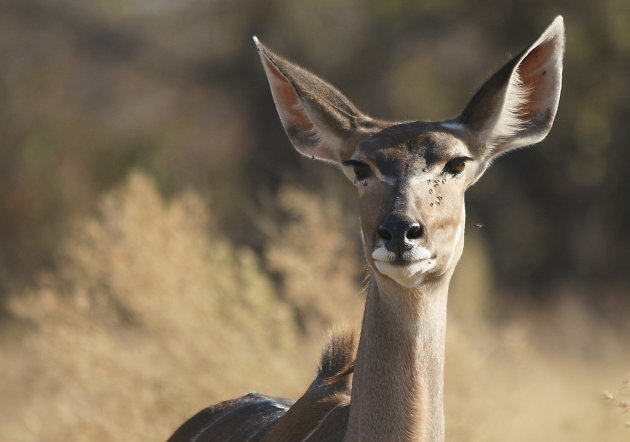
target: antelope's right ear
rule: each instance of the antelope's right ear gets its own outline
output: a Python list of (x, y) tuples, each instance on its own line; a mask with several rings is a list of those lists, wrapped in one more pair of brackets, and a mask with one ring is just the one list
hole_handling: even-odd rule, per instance
[(294, 147), (303, 155), (326, 161), (337, 163), (352, 156), (354, 147), (352, 142), (369, 124), (369, 118), (361, 114), (355, 106), (342, 94), (332, 86), (313, 74), (273, 53), (255, 37), (254, 38), (265, 71), (282, 125)]
[(551, 128), (557, 111), (561, 88), (562, 76), (562, 64), (565, 41), (563, 19), (559, 15), (532, 45), (505, 65), (488, 80), (475, 95), (455, 123), (463, 124), (476, 137), (475, 155), (487, 164), (493, 157), (513, 149), (533, 144), (543, 140)]

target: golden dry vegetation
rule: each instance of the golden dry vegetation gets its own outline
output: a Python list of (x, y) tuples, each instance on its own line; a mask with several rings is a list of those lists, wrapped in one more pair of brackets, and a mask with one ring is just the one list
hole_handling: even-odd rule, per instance
[(446, 379), (447, 441), (630, 441), (628, 402), (630, 258), (629, 148), (630, 15), (625, 1), (461, 0), (423, 1), (342, 0), (311, 2), (272, 0), (156, 1), (0, 0), (0, 383), (0, 441), (164, 440), (181, 421), (207, 404), (253, 390), (295, 398), (308, 385), (328, 330), (337, 324), (356, 325), (362, 311), (363, 267), (351, 187), (333, 170), (298, 157), (283, 132), (251, 36), (330, 81), (366, 113), (385, 120), (440, 119), (456, 115), (488, 74), (538, 35), (556, 14), (565, 16), (567, 36), (562, 97), (554, 128), (543, 144), (502, 158), (468, 194), (466, 251), (451, 286)]
[[(96, 213), (71, 224), (55, 269), (41, 274), (31, 288), (8, 296), (7, 317), (0, 334), (1, 365), (0, 441), (60, 441), (163, 440), (187, 417), (208, 404), (255, 390), (274, 395), (296, 397), (309, 384), (327, 328), (337, 323), (355, 324), (361, 313), (361, 265), (355, 244), (338, 228), (345, 213), (338, 204), (290, 187), (282, 190), (276, 203), (287, 215), (282, 225), (269, 228), (269, 238), (262, 255), (232, 243), (218, 229), (211, 210), (193, 191), (165, 200), (148, 177), (134, 172), (123, 186), (103, 197)], [(628, 441), (627, 423), (628, 380), (622, 380), (630, 365), (627, 343), (620, 330), (594, 318), (586, 307), (567, 295), (543, 312), (520, 305), (503, 305), (493, 290), (486, 248), (477, 232), (469, 228), (466, 251), (451, 288), (446, 379), (447, 440), (457, 441)]]

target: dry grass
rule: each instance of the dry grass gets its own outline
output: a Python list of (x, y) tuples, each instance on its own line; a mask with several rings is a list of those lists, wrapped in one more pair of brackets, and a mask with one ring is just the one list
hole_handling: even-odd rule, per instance
[[(3, 364), (2, 377), (8, 387), (3, 396), (4, 404), (14, 404), (2, 416), (3, 440), (162, 440), (180, 420), (207, 401), (216, 401), (241, 392), (242, 379), (249, 379), (249, 388), (264, 389), (267, 385), (283, 384), (277, 394), (293, 393), (308, 381), (308, 366), (298, 354), (298, 336), (289, 308), (277, 299), (268, 278), (261, 271), (256, 258), (250, 251), (236, 249), (208, 225), (206, 210), (197, 198), (187, 194), (167, 206), (147, 179), (135, 174), (126, 187), (105, 198), (96, 217), (78, 223), (68, 243), (58, 273), (44, 275), (34, 290), (14, 296), (8, 307), (14, 315), (32, 325), (32, 330), (18, 337), (20, 341), (2, 350), (10, 364)], [(287, 371), (283, 359), (269, 357), (276, 353), (291, 355), (295, 369)]]
[[(308, 334), (323, 334), (331, 324), (346, 323), (358, 324), (362, 315), (362, 297), (358, 285), (363, 273), (357, 257), (360, 252), (351, 239), (356, 236), (356, 217), (352, 217), (350, 223), (344, 221), (341, 208), (334, 202), (323, 202), (297, 189), (284, 187), (279, 191), (278, 204), (286, 214), (287, 221), (279, 230), (267, 249), (266, 256), (269, 269), (282, 275), (282, 297), (296, 309), (298, 321)], [(351, 228), (343, 228), (349, 224)]]
[[(5, 325), (1, 333), (0, 441), (36, 441), (163, 440), (187, 416), (207, 404), (253, 390), (278, 395), (296, 396), (306, 387), (312, 375), (325, 328), (341, 320), (354, 321), (362, 308), (357, 279), (360, 267), (355, 251), (332, 226), (341, 225), (341, 208), (290, 188), (281, 192), (279, 203), (288, 214), (280, 236), (270, 241), (265, 253), (266, 266), (282, 284), (278, 290), (254, 253), (231, 244), (213, 225), (211, 212), (191, 193), (165, 203), (148, 179), (136, 174), (129, 179), (127, 185), (104, 198), (96, 215), (76, 222), (56, 271), (40, 276), (33, 289), (12, 295), (6, 307), (14, 320)], [(470, 231), (466, 253), (453, 285), (448, 339), (447, 382), (447, 433), (450, 441), (621, 441), (629, 438), (621, 408), (601, 399), (601, 391), (617, 382), (630, 365), (629, 357), (614, 333), (569, 298), (544, 315), (519, 309), (501, 325), (489, 320), (495, 298), (488, 295), (492, 288), (482, 242)], [(624, 403), (625, 390), (615, 390), (615, 405)]]

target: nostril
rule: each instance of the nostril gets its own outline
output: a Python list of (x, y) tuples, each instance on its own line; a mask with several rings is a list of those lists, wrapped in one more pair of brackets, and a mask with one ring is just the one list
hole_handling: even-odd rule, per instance
[(420, 225), (414, 225), (410, 227), (406, 233), (406, 238), (410, 240), (418, 239), (422, 237), (422, 233), (423, 233), (422, 229)]
[(392, 239), (392, 235), (390, 231), (386, 228), (382, 226), (378, 228), (378, 235), (383, 239), (387, 241), (391, 240)]

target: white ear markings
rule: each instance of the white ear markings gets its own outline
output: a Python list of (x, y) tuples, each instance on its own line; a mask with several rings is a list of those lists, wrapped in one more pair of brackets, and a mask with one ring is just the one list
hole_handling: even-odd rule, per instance
[(564, 45), (564, 27), (562, 17), (557, 17), (539, 38), (527, 49), (504, 65), (477, 92), (457, 119), (442, 123), (443, 127), (453, 130), (461, 130), (456, 123), (462, 123), (468, 135), (475, 140), (475, 157), (488, 159), (510, 150), (542, 141), (550, 130), (557, 110), (561, 88)]
[(518, 68), (516, 69), (511, 76), (507, 87), (504, 105), (497, 118), (495, 125), (487, 128), (480, 134), (481, 138), (489, 140), (487, 147), (492, 150), (496, 148), (498, 144), (509, 138), (514, 137), (523, 127), (526, 122), (525, 118), (521, 111), (526, 106), (531, 90), (526, 87), (519, 74)]

